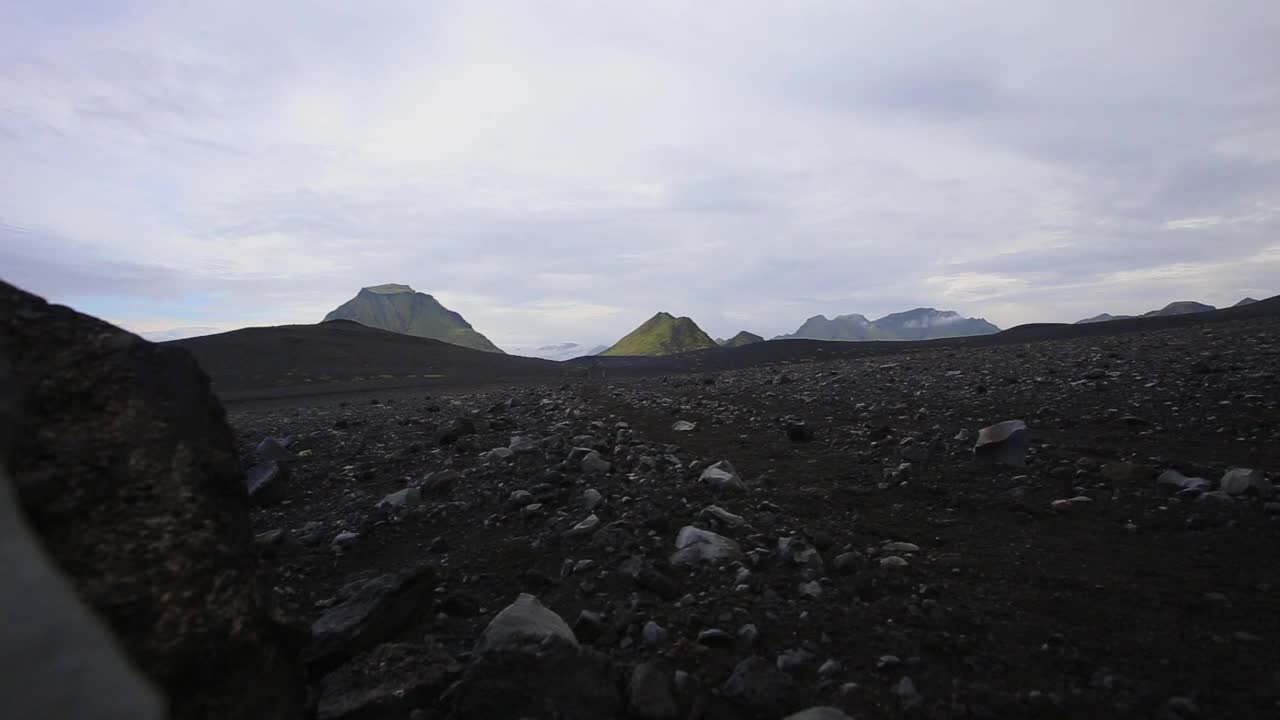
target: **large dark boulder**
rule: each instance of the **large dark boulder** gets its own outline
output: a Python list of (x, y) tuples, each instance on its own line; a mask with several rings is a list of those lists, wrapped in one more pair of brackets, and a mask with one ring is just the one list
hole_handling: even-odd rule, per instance
[(277, 619), (269, 596), (259, 581), (243, 476), (223, 408), (210, 392), (208, 378), (184, 350), (151, 344), (106, 323), (44, 301), (0, 281), (0, 351), (11, 370), (23, 419), (13, 436), (11, 475), (22, 510), (43, 547), (85, 602), (103, 618), (135, 665), (167, 698), (172, 718), (300, 718), (305, 685), (296, 659), (306, 636)]

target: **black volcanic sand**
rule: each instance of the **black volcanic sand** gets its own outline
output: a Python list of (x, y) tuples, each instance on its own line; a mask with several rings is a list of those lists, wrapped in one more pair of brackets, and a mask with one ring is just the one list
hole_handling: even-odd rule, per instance
[[(855, 717), (1010, 717), (1268, 718), (1280, 715), (1280, 522), (1262, 498), (1171, 499), (1157, 492), (1154, 475), (1171, 468), (1216, 481), (1229, 466), (1261, 468), (1280, 485), (1280, 318), (1255, 311), (1253, 315), (1148, 325), (1141, 331), (1038, 342), (895, 346), (878, 355), (783, 362), (725, 371), (588, 381), (551, 374), (480, 393), (462, 385), (297, 399), (287, 406), (231, 405), (230, 418), (246, 466), (264, 435), (294, 437), (286, 504), (254, 511), (255, 531), (282, 530), (313, 545), (286, 544), (271, 561), (276, 589), (291, 614), (313, 621), (351, 579), (432, 561), (440, 570), (434, 612), (400, 634), (405, 642), (438, 641), (460, 662), (492, 616), (524, 590), (572, 623), (584, 609), (605, 613), (604, 627), (587, 643), (626, 668), (650, 657), (692, 674), (704, 690), (703, 717), (749, 717), (716, 693), (737, 663), (755, 653), (770, 662), (803, 647), (813, 656), (789, 671), (795, 691), (784, 706), (836, 705)], [(743, 588), (735, 566), (683, 569), (668, 565), (677, 531), (690, 524), (735, 538), (752, 556)], [(1031, 445), (1026, 468), (976, 467), (970, 441), (955, 436), (1009, 418), (1027, 422)], [(375, 511), (379, 499), (448, 467), (462, 474), (450, 491), (409, 510)], [(271, 367), (319, 372), (344, 343), (360, 341), (344, 331)], [(730, 460), (750, 488), (720, 496), (698, 482), (702, 466)], [(778, 541), (796, 535), (820, 550), (822, 567), (804, 569), (780, 557)], [(699, 644), (698, 633), (716, 627), (733, 636), (747, 623), (760, 630), (753, 648)], [(634, 555), (675, 583), (674, 594), (639, 586), (624, 569)], [(582, 503), (587, 488), (601, 492), (600, 529), (583, 538), (563, 533), (589, 515)], [(566, 458), (574, 446), (594, 446), (613, 464), (608, 474), (590, 474)], [(441, 447), (434, 429), (463, 414), (474, 417), (479, 433)], [(517, 435), (538, 439), (539, 447), (509, 459), (485, 459)], [(813, 442), (792, 443), (783, 430), (785, 416), (799, 416), (814, 430)], [(723, 527), (699, 514), (712, 503), (746, 519), (744, 527)], [(639, 631), (651, 619), (669, 633), (655, 648), (643, 645)], [(325, 372), (375, 374), (378, 355)], [(214, 371), (224, 391), (260, 383)], [(344, 552), (328, 545), (344, 529), (361, 534)], [(922, 700), (906, 702), (897, 690), (908, 677)], [(822, 595), (806, 598), (799, 586), (818, 578)], [(676, 419), (697, 423), (693, 432), (672, 431)], [(421, 367), (408, 363), (384, 370), (396, 376)], [(1088, 497), (1056, 512), (1053, 500)], [(903, 558), (905, 568), (880, 564), (889, 555)], [(884, 548), (890, 542), (913, 543), (919, 550)]]
[(444, 388), (496, 385), (540, 379), (544, 381), (583, 373), (553, 361), (483, 352), (438, 341), (380, 330), (349, 321), (340, 320), (308, 325), (254, 328), (164, 343), (189, 350), (213, 380), (213, 390), (226, 402), (275, 399), (411, 387)]

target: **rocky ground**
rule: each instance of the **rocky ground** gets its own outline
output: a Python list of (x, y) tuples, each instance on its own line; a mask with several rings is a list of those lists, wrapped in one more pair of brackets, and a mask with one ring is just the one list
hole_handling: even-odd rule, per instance
[[(1266, 718), (1280, 716), (1280, 507), (1266, 476), (1280, 481), (1280, 320), (1265, 318), (1115, 336), (972, 348), (897, 349), (890, 355), (602, 382), (553, 380), (482, 392), (399, 391), (228, 408), (253, 493), (256, 540), (284, 611), (313, 628), (309, 662), (321, 718), (493, 717), (780, 718), (813, 706), (831, 706), (851, 717), (1023, 718), (1034, 717)], [(1023, 464), (979, 464), (974, 455), (981, 428), (1013, 419), (1027, 427), (979, 456)], [(832, 709), (803, 717), (843, 717)]]

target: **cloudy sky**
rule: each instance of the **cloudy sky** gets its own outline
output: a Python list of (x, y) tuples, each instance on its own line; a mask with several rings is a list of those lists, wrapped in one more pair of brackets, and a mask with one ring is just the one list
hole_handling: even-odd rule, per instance
[(1280, 6), (1275, 0), (938, 1), (432, 2), (6, 0), (0, 8), (0, 278), (136, 331), (314, 322), (366, 285), (397, 281), (434, 294), (501, 346), (612, 341), (659, 310), (691, 316), (716, 336), (746, 328), (767, 336), (794, 330), (808, 315), (859, 312), (873, 317), (921, 305), (953, 309), (1004, 325), (1148, 310), (1182, 298), (1222, 304), (1280, 293)]

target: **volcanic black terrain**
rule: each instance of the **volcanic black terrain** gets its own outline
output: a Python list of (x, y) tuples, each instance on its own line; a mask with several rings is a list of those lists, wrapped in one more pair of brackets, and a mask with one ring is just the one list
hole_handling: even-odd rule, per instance
[(255, 329), (157, 345), (0, 284), (0, 344), (16, 382), (10, 393), (0, 376), (0, 419), (16, 428), (10, 473), (33, 531), (179, 718), (655, 718), (839, 720), (843, 718), (1273, 718), (1280, 712), (1280, 507), (1273, 485), (1280, 459), (1280, 300), (1191, 315), (1068, 326), (1025, 326), (990, 336), (927, 342), (844, 343), (786, 339), (656, 358), (585, 358), (563, 364), (473, 350), (345, 323)]
[[(185, 342), (230, 397), (229, 416), (246, 469), (273, 459), (283, 468), (252, 520), (286, 611), (317, 623), (371, 579), (431, 564), (435, 573), (429, 611), (402, 619), (378, 639), (408, 644), (375, 661), (392, 679), (374, 679), (347, 668), (321, 684), (321, 709), (350, 701), (353, 686), (374, 685), (373, 699), (410, 687), (414, 706), (469, 716), (534, 717), (544, 692), (581, 707), (581, 717), (777, 718), (813, 705), (833, 705), (853, 717), (1275, 717), (1280, 709), (1280, 510), (1263, 475), (1280, 467), (1280, 316), (1275, 301), (1199, 315), (1076, 326), (1026, 326), (995, 336), (923, 343), (770, 342), (664, 358), (588, 358), (565, 364), (505, 365), (500, 387), (472, 359), (516, 360), (433, 345), (443, 359), (429, 369), (367, 349), (343, 356), (342, 343), (366, 339), (364, 328), (288, 329), (298, 355), (253, 381), (225, 373), (215, 338)], [(532, 659), (444, 694), (444, 679), (423, 690), (424, 661), (449, 681), (463, 676), (487, 624), (524, 592), (569, 623), (578, 643), (608, 658), (603, 667), (559, 674)], [(298, 373), (348, 378), (356, 369), (364, 377), (442, 374), (450, 380), (425, 388), (371, 389), (282, 400), (265, 389), (277, 381), (296, 388)], [(978, 466), (973, 450), (978, 429), (1008, 419), (1027, 424), (1025, 466)], [(1245, 484), (1218, 481), (1236, 468), (1259, 470)], [(259, 458), (264, 438), (288, 438), (287, 451), (271, 447)], [(598, 687), (617, 677), (617, 698)], [(326, 333), (318, 349), (308, 344), (311, 332)]]

